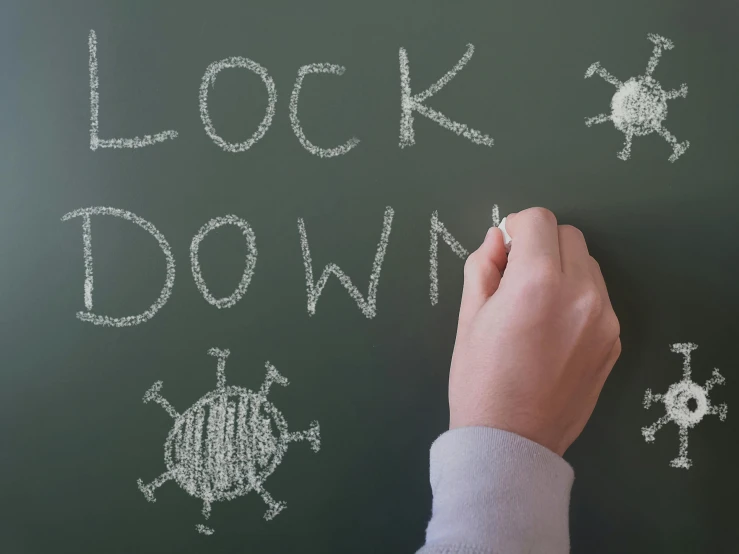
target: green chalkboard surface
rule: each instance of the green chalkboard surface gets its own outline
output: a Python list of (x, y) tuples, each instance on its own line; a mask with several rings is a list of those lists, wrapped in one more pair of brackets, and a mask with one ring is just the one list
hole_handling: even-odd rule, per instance
[[(429, 515), (428, 446), (447, 426), (446, 385), (462, 282), (462, 258), (480, 243), (488, 226), (509, 212), (541, 204), (584, 231), (592, 254), (600, 261), (621, 326), (624, 351), (583, 434), (565, 455), (577, 472), (570, 511), (573, 553), (739, 553), (739, 371), (739, 247), (739, 137), (738, 4), (732, 0), (531, 1), (224, 1), (5, 0), (0, 8), (0, 551), (7, 553), (403, 553), (420, 547)], [(649, 426), (669, 414), (662, 396), (645, 409), (645, 393), (663, 394), (687, 378), (699, 388), (712, 378), (709, 413), (690, 430), (682, 453), (679, 426), (667, 416), (660, 430)], [(670, 351), (676, 343), (694, 343), (697, 350)], [(693, 374), (682, 371), (688, 355)]]

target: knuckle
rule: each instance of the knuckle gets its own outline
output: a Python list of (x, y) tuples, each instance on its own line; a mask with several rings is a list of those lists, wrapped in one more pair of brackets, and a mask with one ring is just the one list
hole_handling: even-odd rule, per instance
[(600, 265), (599, 263), (594, 257), (590, 256), (590, 262), (593, 267), (599, 272), (601, 271)]
[(578, 306), (588, 319), (592, 319), (600, 317), (602, 315), (604, 308), (604, 303), (599, 291), (595, 285), (583, 287), (579, 294), (577, 302)]
[(584, 242), (585, 240), (584, 235), (580, 229), (572, 225), (567, 224), (559, 226), (560, 231), (566, 238), (571, 239), (579, 240)]
[[(620, 338), (620, 323), (614, 311), (611, 308), (608, 313), (604, 318), (604, 324), (605, 330), (609, 338), (616, 339)], [(618, 349), (620, 354), (620, 340), (618, 340)]]
[(620, 339), (617, 339), (615, 344), (614, 345), (613, 350), (615, 354), (616, 358), (618, 358), (622, 352), (622, 344)]
[(529, 209), (524, 212), (525, 213), (534, 220), (544, 221), (556, 225), (557, 223), (556, 217), (553, 212), (548, 209), (541, 207), (534, 207)]

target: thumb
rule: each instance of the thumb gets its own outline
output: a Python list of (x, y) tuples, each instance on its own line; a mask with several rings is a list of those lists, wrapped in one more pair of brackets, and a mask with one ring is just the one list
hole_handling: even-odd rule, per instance
[(484, 241), (480, 247), (467, 258), (464, 268), (464, 284), (460, 308), (459, 323), (460, 327), (467, 325), (490, 297), (496, 292), (501, 280), (501, 274), (507, 265), (507, 258), (502, 233), (497, 227), (491, 227), (488, 231)]

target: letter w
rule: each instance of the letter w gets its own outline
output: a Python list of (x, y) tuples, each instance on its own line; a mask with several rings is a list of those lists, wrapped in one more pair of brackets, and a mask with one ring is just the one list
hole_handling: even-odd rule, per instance
[(310, 316), (315, 314), (317, 302), (331, 274), (334, 274), (355, 301), (362, 312), (369, 320), (376, 316), (376, 303), (377, 291), (381, 269), (388, 244), (395, 210), (388, 206), (385, 210), (381, 237), (377, 248), (370, 278), (366, 301), (358, 289), (352, 282), (349, 276), (344, 273), (338, 265), (331, 263), (325, 266), (318, 281), (314, 282), (311, 255), (303, 218), (298, 218), (298, 226), (306, 276), (307, 298), (307, 309)]

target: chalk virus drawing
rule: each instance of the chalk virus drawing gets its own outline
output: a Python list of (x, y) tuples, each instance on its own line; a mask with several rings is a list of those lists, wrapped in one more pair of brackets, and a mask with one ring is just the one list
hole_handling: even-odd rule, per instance
[(103, 139), (99, 139), (99, 84), (97, 50), (97, 39), (95, 31), (91, 30), (88, 37), (89, 59), (90, 112), (90, 148), (94, 151), (99, 148), (139, 148), (152, 145), (170, 139), (177, 138), (178, 134), (174, 129), (142, 137)]
[[(263, 518), (270, 520), (287, 507), (285, 502), (275, 501), (264, 487), (265, 481), (282, 461), (290, 442), (308, 441), (313, 451), (318, 452), (320, 448), (320, 433), (318, 421), (313, 421), (307, 431), (289, 432), (285, 417), (267, 398), (272, 383), (287, 386), (289, 381), (277, 372), (273, 365), (266, 363), (267, 374), (258, 392), (254, 392), (242, 387), (226, 385), (225, 364), (230, 352), (226, 349), (211, 348), (208, 353), (217, 358), (217, 388), (202, 397), (181, 415), (160, 393), (163, 385), (162, 381), (156, 381), (143, 397), (144, 403), (155, 401), (174, 419), (174, 424), (165, 442), (164, 451), (166, 471), (147, 485), (140, 478), (137, 485), (148, 501), (155, 502), (154, 491), (167, 481), (173, 480), (189, 494), (203, 501), (202, 513), (207, 520), (210, 516), (212, 502), (231, 500), (253, 491), (260, 495), (268, 507)], [(211, 535), (215, 531), (211, 528), (200, 524), (195, 527), (202, 534)]]
[(659, 35), (650, 33), (647, 38), (654, 44), (652, 56), (649, 60), (644, 75), (633, 77), (623, 83), (609, 73), (596, 61), (586, 71), (585, 78), (589, 78), (596, 74), (617, 88), (611, 102), (611, 115), (601, 114), (594, 117), (586, 118), (585, 123), (588, 127), (611, 120), (615, 127), (625, 135), (625, 145), (617, 155), (622, 160), (629, 160), (633, 136), (643, 136), (656, 132), (671, 145), (673, 152), (668, 160), (673, 163), (686, 151), (690, 144), (687, 140), (681, 143), (661, 124), (667, 116), (667, 101), (679, 97), (686, 98), (688, 91), (687, 84), (682, 84), (678, 90), (665, 91), (659, 82), (652, 77), (662, 54), (663, 50), (670, 50), (675, 46), (672, 41)]
[(725, 378), (720, 374), (718, 369), (714, 368), (712, 376), (702, 387), (691, 380), (691, 352), (699, 347), (693, 343), (676, 343), (671, 346), (671, 352), (683, 354), (683, 379), (677, 383), (673, 383), (665, 394), (653, 394), (651, 390), (647, 388), (644, 399), (644, 408), (649, 409), (653, 402), (663, 402), (667, 413), (650, 426), (642, 428), (642, 433), (647, 443), (654, 442), (656, 432), (671, 420), (679, 427), (680, 440), (679, 455), (669, 463), (671, 467), (689, 469), (692, 465), (692, 461), (688, 457), (688, 430), (696, 425), (708, 414), (718, 415), (721, 422), (727, 418), (727, 405), (723, 403), (717, 406), (712, 405), (708, 394), (715, 385), (724, 384)]
[[(447, 229), (443, 222), (439, 221), (438, 211), (434, 211), (431, 216), (430, 229), (429, 264), (430, 290), (430, 297), (431, 305), (436, 305), (439, 301), (438, 257), (439, 236), (459, 258), (465, 259), (469, 256), (470, 252), (461, 245)], [(492, 210), (492, 218), (493, 226), (498, 227), (500, 223), (499, 207), (494, 203)]]

